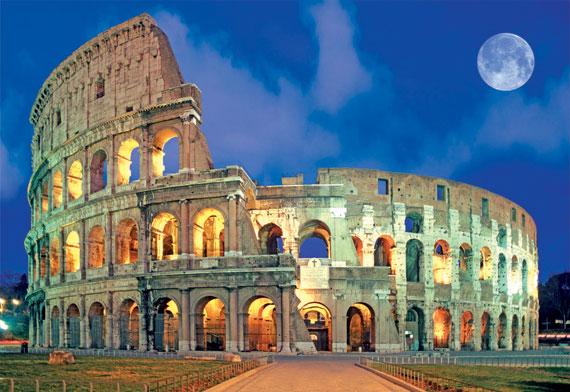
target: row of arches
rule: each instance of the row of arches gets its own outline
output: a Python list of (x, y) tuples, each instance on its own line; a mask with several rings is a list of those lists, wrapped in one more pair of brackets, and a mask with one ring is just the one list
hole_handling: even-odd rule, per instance
[[(68, 201), (78, 200), (85, 192), (84, 181), (89, 181), (88, 193), (94, 194), (106, 188), (108, 184), (109, 154), (105, 149), (98, 149), (92, 155), (88, 163), (87, 172), (88, 178), (85, 174), (84, 164), (78, 159), (72, 161), (65, 174), (59, 169), (55, 170), (52, 176), (52, 208), (56, 209), (62, 207), (64, 194), (64, 180), (66, 184)], [(165, 129), (158, 132), (153, 139), (150, 158), (150, 169), (153, 177), (159, 177), (169, 174), (178, 173), (180, 165), (179, 142), (180, 138), (178, 132), (173, 129)], [(133, 138), (129, 138), (120, 143), (116, 155), (115, 184), (119, 186), (126, 185), (139, 180), (141, 175), (142, 159), (139, 141)], [(48, 183), (46, 179), (41, 186), (41, 209), (42, 213), (46, 213), (49, 208), (49, 194)]]

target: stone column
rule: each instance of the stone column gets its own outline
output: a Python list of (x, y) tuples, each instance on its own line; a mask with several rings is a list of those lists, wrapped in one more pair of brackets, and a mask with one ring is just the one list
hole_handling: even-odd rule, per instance
[(230, 330), (228, 346), (229, 346), (229, 351), (236, 352), (239, 350), (238, 343), (238, 316), (239, 312), (238, 305), (238, 288), (230, 288), (230, 305), (229, 303), (230, 310)]
[(35, 306), (31, 305), (29, 311), (29, 315), (30, 315), (28, 331), (29, 333), (28, 335), (30, 339), (30, 346), (34, 346), (36, 342), (35, 341), (35, 335), (34, 331), (35, 323), (35, 318), (34, 307)]
[(84, 200), (86, 203), (89, 199), (90, 184), (89, 183), (90, 179), (89, 160), (89, 156), (88, 158), (89, 151), (87, 146), (85, 146), (84, 149), (83, 159), (82, 161), (83, 169), (82, 188)]
[(149, 136), (148, 134), (149, 130), (148, 125), (141, 125), (141, 142), (140, 151), (141, 157), (140, 178), (142, 184), (149, 186), (151, 177), (152, 148), (152, 144), (149, 140)]
[(86, 279), (86, 273), (88, 258), (89, 246), (89, 242), (87, 238), (86, 227), (85, 221), (81, 219), (80, 226), (80, 269), (81, 279), (84, 280)]
[(190, 126), (192, 117), (190, 112), (186, 112), (180, 116), (182, 124), (182, 133), (180, 142), (180, 156), (181, 158), (179, 168), (180, 166), (181, 171), (188, 171), (191, 167), (191, 159), (190, 146), (191, 142), (190, 137)]
[(115, 135), (112, 135), (111, 139), (111, 145), (110, 158), (108, 161), (108, 167), (107, 186), (110, 185), (111, 193), (114, 194), (116, 185), (116, 174), (115, 176), (117, 165), (118, 160), (117, 158), (117, 154), (115, 150)]
[(45, 261), (46, 265), (45, 270), (45, 285), (48, 286), (50, 285), (51, 270), (50, 259), (51, 255), (50, 254), (50, 243), (49, 238), (48, 236), (46, 247), (46, 252)]
[(229, 238), (226, 239), (228, 245), (226, 246), (228, 255), (232, 255), (236, 254), (238, 249), (237, 238), (237, 213), (236, 200), (238, 196), (235, 194), (231, 194), (227, 196), (228, 204), (228, 211), (227, 234)]
[(114, 332), (113, 325), (114, 325), (113, 321), (114, 317), (113, 300), (113, 292), (109, 291), (107, 295), (107, 316), (105, 321), (106, 325), (105, 348), (114, 348)]
[(107, 212), (105, 215), (105, 261), (107, 265), (108, 269), (108, 276), (110, 277), (114, 275), (113, 249), (113, 241), (114, 237), (113, 232), (113, 221), (112, 212)]
[(238, 315), (238, 349), (239, 351), (243, 351), (246, 349), (245, 334), (244, 324), (248, 317), (248, 313), (243, 313), (240, 308)]
[(141, 208), (140, 211), (139, 243), (139, 253), (138, 251), (139, 261), (137, 262), (143, 263), (144, 271), (146, 273), (150, 272), (151, 246), (150, 231), (148, 227), (147, 218), (147, 212), (146, 208)]
[(184, 289), (180, 290), (181, 302), (181, 316), (180, 320), (181, 324), (181, 338), (179, 342), (179, 351), (190, 351), (189, 339), (190, 341), (190, 326), (189, 322), (190, 306), (190, 293), (188, 289)]
[(506, 313), (506, 325), (504, 333), (505, 338), (506, 342), (506, 348), (507, 350), (511, 350), (513, 349), (512, 344), (512, 316), (510, 313)]
[(191, 351), (195, 350), (196, 346), (196, 322), (197, 316), (193, 310), (191, 310), (189, 314), (189, 347), (190, 351)]
[(181, 230), (181, 237), (180, 241), (181, 245), (181, 252), (182, 256), (186, 256), (190, 253), (189, 232), (189, 209), (188, 200), (181, 200), (180, 203)]
[(80, 297), (80, 348), (89, 348), (90, 344), (90, 340), (88, 336), (88, 328), (89, 324), (88, 319), (88, 313), (86, 308), (85, 295), (82, 294)]
[(66, 260), (65, 249), (65, 237), (64, 230), (62, 227), (59, 234), (60, 238), (59, 244), (60, 250), (59, 248), (60, 254), (60, 283), (66, 282), (65, 281)]
[(479, 309), (474, 309), (473, 312), (473, 339), (474, 351), (481, 351), (481, 346), (482, 342), (481, 335), (481, 323), (482, 313)]
[(66, 309), (64, 309), (64, 300), (60, 298), (59, 307), (60, 313), (59, 322), (60, 326), (59, 327), (59, 343), (58, 347), (61, 348), (65, 347), (65, 339), (66, 333), (65, 335), (66, 323), (65, 324), (66, 316)]
[(68, 201), (67, 178), (68, 169), (67, 164), (67, 157), (64, 157), (63, 162), (62, 183), (62, 208), (64, 211), (67, 207)]
[(51, 317), (50, 304), (48, 300), (45, 300), (45, 309), (44, 330), (44, 347), (50, 347), (52, 346), (51, 341)]
[(290, 318), (291, 313), (290, 306), (290, 287), (281, 287), (281, 297), (282, 319), (282, 346), (281, 353), (291, 353), (290, 334), (290, 327), (291, 323)]
[(456, 351), (461, 351), (461, 343), (460, 339), (461, 333), (462, 315), (458, 308), (457, 304), (454, 305), (452, 305), (451, 313), (452, 331), (451, 331), (453, 338), (452, 344), (451, 348)]

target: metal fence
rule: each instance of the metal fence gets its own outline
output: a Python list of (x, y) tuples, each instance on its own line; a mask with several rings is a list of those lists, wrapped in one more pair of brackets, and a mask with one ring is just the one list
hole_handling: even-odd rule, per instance
[(556, 355), (541, 355), (491, 356), (487, 355), (483, 356), (452, 356), (448, 353), (436, 354), (432, 354), (409, 356), (374, 356), (370, 359), (377, 361), (391, 364), (436, 365), (443, 364), (456, 365), (493, 366), (498, 367), (570, 367), (570, 355), (566, 354)]
[(494, 392), (493, 390), (475, 386), (462, 382), (441, 377), (429, 376), (421, 372), (395, 364), (379, 361), (369, 358), (361, 358), (361, 364), (367, 367), (384, 373), (401, 380), (415, 387), (428, 392), (442, 391), (451, 392)]

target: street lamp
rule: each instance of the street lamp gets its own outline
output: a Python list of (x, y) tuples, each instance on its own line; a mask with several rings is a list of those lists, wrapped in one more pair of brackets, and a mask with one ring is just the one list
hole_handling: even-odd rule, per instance
[(4, 298), (0, 298), (0, 312), (1, 314), (4, 310), (4, 306), (6, 302), (6, 301)]
[(16, 306), (20, 305), (21, 303), (21, 301), (17, 299), (12, 299), (12, 304)]

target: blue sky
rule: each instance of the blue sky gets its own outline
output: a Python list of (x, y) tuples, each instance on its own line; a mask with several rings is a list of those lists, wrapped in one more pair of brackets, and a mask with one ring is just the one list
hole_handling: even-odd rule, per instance
[[(29, 227), (29, 209), (24, 192), (30, 173), (30, 146), (32, 130), (27, 118), (36, 93), (53, 68), (79, 46), (103, 30), (143, 12), (151, 13), (169, 36), (186, 81), (197, 83), (203, 92), (205, 133), (217, 167), (239, 163), (262, 183), (278, 183), (281, 176), (304, 172), (306, 180), (313, 181), (318, 167), (341, 166), (366, 167), (446, 177), (477, 185), (505, 196), (525, 207), (537, 221), (541, 279), (570, 268), (570, 42), (569, 3), (565, 1), (445, 2), (364, 2), (332, 1), (305, 3), (285, 2), (44, 2), (2, 1), (1, 6), (1, 41), (0, 248), (1, 273), (26, 271), (26, 257), (22, 242)], [(475, 66), (478, 49), (488, 37), (500, 32), (510, 32), (522, 36), (533, 48), (536, 64), (534, 74), (526, 85), (510, 93), (493, 90), (482, 81)]]

